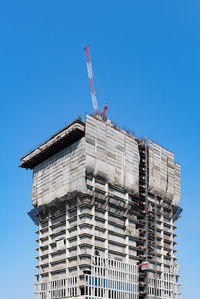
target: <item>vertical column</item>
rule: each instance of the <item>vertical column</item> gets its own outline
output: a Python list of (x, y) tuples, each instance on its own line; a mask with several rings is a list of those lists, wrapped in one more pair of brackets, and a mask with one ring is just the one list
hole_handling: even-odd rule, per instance
[(78, 296), (82, 295), (80, 293), (80, 273), (81, 275), (80, 268), (81, 261), (80, 258), (80, 232), (81, 234), (80, 227), (80, 213), (81, 215), (80, 201), (78, 197), (77, 200), (77, 296)]
[[(105, 233), (105, 264), (107, 268), (108, 268), (108, 216), (109, 218), (108, 211), (108, 183), (106, 183), (105, 188), (106, 193), (105, 194), (106, 198), (105, 215), (105, 230), (106, 228)], [(106, 289), (105, 292), (105, 299), (107, 299), (109, 294), (108, 289)], [(108, 278), (109, 278), (108, 273), (108, 269), (106, 269), (105, 270), (105, 277)]]
[(95, 209), (94, 202), (93, 200), (93, 205), (91, 211), (92, 219), (92, 223), (91, 221), (92, 225), (91, 233), (92, 237), (91, 242), (92, 244), (91, 255), (94, 256), (95, 250)]
[[(91, 243), (92, 241), (91, 256), (92, 254), (91, 259), (91, 273), (94, 277), (95, 276), (95, 272), (94, 270), (92, 274), (92, 256), (94, 257), (95, 253), (95, 204), (94, 206), (95, 200), (95, 195), (93, 195), (93, 205), (91, 210), (92, 218), (92, 226), (93, 224), (91, 232), (92, 236)], [(92, 288), (92, 291), (91, 296), (94, 297), (95, 295), (94, 288)], [(94, 181), (94, 187), (92, 188), (95, 188), (95, 179), (93, 179)], [(95, 266), (93, 267), (94, 269), (95, 267)], [(95, 262), (95, 259), (94, 260)]]
[(51, 243), (52, 239), (52, 222), (51, 213), (49, 209), (48, 225), (49, 242), (48, 248), (49, 250), (48, 254), (49, 252), (49, 281), (52, 280), (52, 275), (50, 271), (51, 271), (52, 253), (51, 255), (52, 251), (52, 249), (50, 245), (52, 242)]
[(157, 219), (158, 221), (157, 212), (157, 196), (154, 196), (154, 265), (155, 275), (154, 273), (155, 284), (154, 289), (155, 287), (155, 293), (157, 296), (158, 288), (158, 269), (157, 260), (158, 262), (157, 253), (158, 248), (157, 244), (158, 246), (157, 235), (157, 228), (158, 224)]
[(93, 187), (93, 191), (92, 206), (91, 212), (92, 218), (92, 228), (91, 232), (92, 238), (91, 240), (92, 244), (91, 255), (94, 256), (95, 250), (95, 178), (93, 177), (92, 181)]
[[(129, 224), (129, 220), (127, 216), (127, 212), (126, 215), (125, 224), (126, 230), (125, 228), (126, 232), (125, 243), (126, 244), (125, 251), (126, 256), (125, 259), (125, 263), (127, 263), (128, 265), (129, 261), (129, 237), (127, 233), (127, 228)], [(126, 204), (127, 210), (128, 208), (128, 206), (129, 196), (127, 192), (125, 196)]]
[(173, 253), (174, 247), (173, 241), (174, 243), (173, 228), (173, 207), (171, 203), (171, 209), (170, 213), (171, 215), (170, 226), (171, 224), (170, 229), (170, 239), (171, 243), (170, 250), (171, 251), (170, 254), (170, 267), (172, 270), (173, 273), (173, 267), (174, 263), (173, 259), (174, 255)]
[(161, 296), (164, 296), (164, 288), (163, 290), (164, 282), (164, 272), (163, 274), (164, 270), (164, 225), (163, 221), (164, 223), (163, 209), (163, 205), (164, 203), (162, 198), (160, 202), (160, 203), (162, 207), (161, 208), (161, 220), (160, 218), (161, 222), (161, 256), (160, 260), (161, 264)]
[[(39, 229), (38, 240), (38, 273), (39, 281), (38, 281), (40, 284), (41, 280), (41, 268), (40, 270), (41, 256), (42, 251), (41, 248), (41, 230), (42, 226), (40, 221), (39, 219), (38, 231)], [(40, 217), (39, 218), (40, 220)]]
[[(147, 144), (147, 138), (145, 138), (145, 212), (146, 210), (145, 217), (145, 254), (146, 262), (149, 262), (149, 249), (148, 251), (149, 243), (149, 223), (148, 206), (148, 181), (147, 177), (148, 167), (147, 161), (148, 157)], [(149, 276), (148, 270), (146, 271), (146, 275), (145, 282), (146, 286), (145, 291), (146, 289), (146, 294), (148, 294), (148, 290)]]
[(108, 211), (108, 183), (106, 183), (105, 188), (106, 194), (105, 192), (106, 199), (106, 203), (105, 218), (105, 240), (106, 238), (105, 243), (105, 258), (108, 259), (108, 220), (109, 216)]
[(70, 274), (69, 269), (69, 246), (70, 248), (69, 239), (69, 227), (70, 227), (69, 223), (68, 219), (69, 221), (69, 216), (68, 205), (66, 205), (66, 278), (69, 278)]

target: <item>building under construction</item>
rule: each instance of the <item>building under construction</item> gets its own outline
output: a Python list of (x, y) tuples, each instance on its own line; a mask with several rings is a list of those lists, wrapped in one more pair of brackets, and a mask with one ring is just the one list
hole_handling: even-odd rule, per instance
[(21, 158), (21, 167), (33, 170), (32, 202), (35, 209), (31, 211), (30, 215), (38, 226), (37, 232), (38, 272), (36, 276), (35, 293), (37, 299), (79, 298), (90, 299), (104, 298), (117, 299), (139, 299), (143, 298), (156, 299), (180, 299), (181, 295), (175, 246), (176, 229), (175, 222), (180, 216), (182, 210), (179, 206), (180, 194), (180, 166), (175, 162), (173, 153), (152, 141), (148, 139), (137, 138), (129, 132), (121, 129), (98, 115), (92, 116), (87, 115), (85, 122), (77, 120), (67, 126), (30, 153)]

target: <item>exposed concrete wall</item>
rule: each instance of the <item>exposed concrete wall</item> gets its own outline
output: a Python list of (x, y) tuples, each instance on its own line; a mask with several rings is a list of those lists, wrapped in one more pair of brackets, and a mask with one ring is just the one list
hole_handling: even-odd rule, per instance
[(177, 207), (179, 204), (181, 192), (181, 166), (177, 163), (175, 163), (175, 173), (174, 190), (174, 203)]
[[(85, 178), (85, 173), (90, 174), (95, 177), (100, 177), (110, 184), (122, 188), (129, 193), (137, 194), (139, 189), (139, 157), (138, 144), (134, 137), (130, 136), (125, 132), (117, 130), (110, 124), (87, 115), (85, 127), (85, 137), (68, 147), (54, 155), (34, 168), (33, 175), (33, 184), (32, 201), (34, 206), (46, 205), (51, 203), (55, 200), (73, 192), (78, 192), (83, 193), (86, 191)], [(174, 162), (174, 154), (168, 151), (150, 140), (149, 143), (149, 191), (153, 194), (170, 199), (175, 205), (179, 205), (180, 195), (180, 165)]]
[(87, 116), (85, 138), (86, 142), (85, 146), (86, 150), (86, 171), (92, 175), (101, 177), (112, 185), (116, 185), (131, 193), (138, 193), (139, 185), (139, 156), (138, 145), (134, 137), (129, 136), (124, 132), (118, 131), (110, 125), (104, 122), (98, 120), (93, 117)]
[(89, 173), (93, 176), (103, 178), (109, 183), (120, 187), (131, 193), (138, 193), (139, 185), (139, 156), (138, 145), (134, 138), (129, 136), (125, 133), (119, 131), (104, 122), (98, 120), (93, 117), (87, 116), (85, 138), (84, 138), (54, 155), (34, 168), (33, 175), (33, 184), (32, 199), (33, 205), (37, 207), (50, 204), (55, 200), (64, 196), (69, 195), (73, 192), (78, 192), (83, 193), (86, 191), (85, 178), (85, 172)]
[(180, 195), (180, 165), (174, 162), (174, 154), (155, 143), (150, 140), (149, 143), (149, 191), (154, 194), (159, 196), (168, 198), (168, 199), (172, 200), (175, 205), (179, 205)]
[(83, 192), (84, 194), (86, 188), (85, 183), (85, 159), (83, 146), (84, 142), (84, 138), (79, 141), (61, 151), (45, 161), (34, 168), (33, 175), (33, 180), (32, 199), (33, 205), (38, 207), (43, 205), (47, 205), (51, 203), (55, 200), (73, 192)]

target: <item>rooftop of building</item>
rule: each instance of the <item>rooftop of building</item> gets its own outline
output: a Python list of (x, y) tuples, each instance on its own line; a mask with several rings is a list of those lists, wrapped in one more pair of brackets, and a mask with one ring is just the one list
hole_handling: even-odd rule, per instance
[[(61, 129), (54, 134), (48, 139), (43, 143), (42, 143), (37, 147), (21, 157), (21, 163), (19, 167), (27, 169), (32, 169), (58, 152), (63, 149), (84, 137), (85, 133), (85, 122), (78, 118)], [(137, 140), (141, 144), (145, 142), (145, 138), (136, 138), (134, 132), (129, 129), (120, 128), (118, 125), (114, 123), (109, 120), (105, 122), (110, 126), (119, 131)], [(163, 148), (172, 154), (174, 153), (170, 151), (152, 140), (150, 140), (154, 143)], [(95, 118), (99, 120), (104, 122), (100, 116), (95, 116)]]
[(44, 161), (61, 150), (79, 140), (84, 136), (85, 127), (85, 123), (80, 120), (81, 119), (76, 119), (76, 120), (66, 126), (62, 129), (57, 132), (53, 135), (46, 141), (43, 143), (38, 147), (31, 151), (27, 154), (21, 157), (20, 162), (21, 160), (21, 163), (19, 167), (28, 169), (32, 169), (42, 162)]
[[(41, 144), (37, 147), (21, 157), (21, 163), (19, 167), (27, 169), (32, 169), (41, 163), (61, 150), (79, 140), (84, 136), (85, 132), (85, 122), (78, 118), (74, 121), (70, 123), (62, 129), (57, 132), (51, 136), (48, 140)], [(129, 135), (133, 137), (135, 133), (129, 129), (121, 129), (118, 125), (113, 123), (109, 119), (105, 122), (117, 130)], [(97, 119), (104, 122), (100, 116), (92, 116)]]

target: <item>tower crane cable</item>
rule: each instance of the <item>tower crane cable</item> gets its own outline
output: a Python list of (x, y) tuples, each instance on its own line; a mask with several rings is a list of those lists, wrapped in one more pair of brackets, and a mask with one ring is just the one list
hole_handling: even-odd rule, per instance
[(105, 106), (106, 102), (106, 101), (101, 88), (95, 72), (95, 68), (93, 66), (93, 73), (97, 88), (97, 89), (99, 92), (97, 93), (101, 96), (100, 97), (102, 100)]

